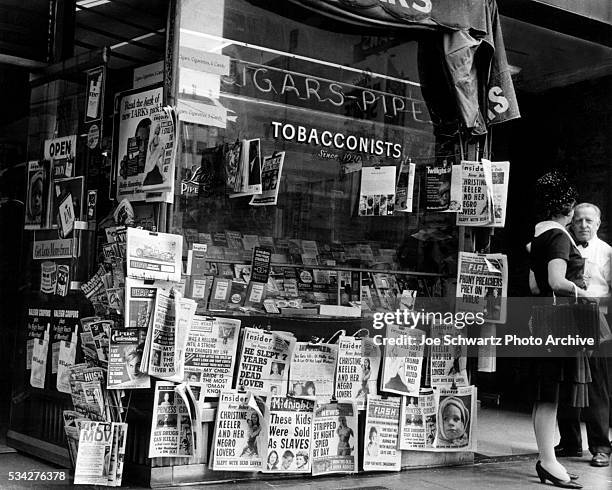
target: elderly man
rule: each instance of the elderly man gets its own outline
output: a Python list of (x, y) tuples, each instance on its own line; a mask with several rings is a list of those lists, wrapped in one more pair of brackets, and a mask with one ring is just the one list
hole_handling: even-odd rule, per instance
[[(601, 213), (598, 207), (589, 203), (582, 203), (575, 207), (571, 228), (582, 255), (585, 259), (585, 279), (587, 283), (587, 291), (591, 297), (606, 298), (610, 296), (610, 271), (612, 247), (597, 237), (597, 233), (601, 220)], [(588, 439), (589, 450), (593, 455), (590, 465), (597, 467), (609, 466), (611, 447), (608, 433), (610, 404), (608, 386), (608, 372), (606, 359), (601, 357), (595, 352), (589, 358), (592, 380), (589, 389), (589, 407), (582, 409), (582, 416), (585, 422)], [(580, 424), (580, 409), (560, 408), (558, 418), (561, 441), (555, 449), (557, 456), (582, 456), (582, 442)], [(602, 303), (601, 310), (607, 314), (607, 306)]]

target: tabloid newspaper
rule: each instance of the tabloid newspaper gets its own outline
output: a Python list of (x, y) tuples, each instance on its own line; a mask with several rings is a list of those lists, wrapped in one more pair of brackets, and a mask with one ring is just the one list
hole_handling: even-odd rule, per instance
[(314, 410), (314, 401), (278, 396), (269, 396), (267, 402), (264, 427), (266, 428), (264, 447), (267, 448), (266, 457), (262, 471), (266, 473), (311, 473), (311, 459), (312, 425)]
[(82, 424), (80, 434), (75, 469), (74, 484), (81, 484), (107, 486), (121, 486), (127, 431), (127, 424), (111, 422), (90, 422)]
[(476, 386), (465, 386), (454, 389), (448, 388), (436, 388), (434, 391), (437, 423), (434, 447), (446, 451), (476, 451), (476, 442), (473, 434), (476, 421)]
[(231, 319), (199, 316), (195, 315), (187, 343), (184, 366), (184, 380), (192, 384), (201, 385), (203, 397), (216, 397), (222, 391), (231, 389), (241, 321), (236, 319)]
[(395, 339), (395, 343), (386, 344), (382, 367), (382, 379), (381, 390), (402, 395), (418, 394), (421, 383), (421, 374), (424, 351), (424, 344), (422, 340), (425, 335), (424, 331), (417, 329), (405, 328), (395, 325), (388, 325), (386, 331), (387, 339)]
[(399, 424), (401, 397), (391, 397), (385, 398), (375, 395), (368, 395), (367, 400), (365, 427), (363, 446), (363, 471), (399, 471), (401, 467), (401, 452), (399, 448)]
[(235, 388), (253, 392), (255, 394), (267, 394), (286, 395), (288, 378), (289, 365), (295, 344), (295, 337), (287, 333), (273, 332), (252, 328), (244, 328), (243, 333), (239, 365)]
[(183, 400), (175, 391), (175, 386), (173, 382), (158, 381), (155, 386), (152, 425), (148, 458), (169, 456), (176, 457), (190, 457), (194, 456), (192, 421), (187, 406)]
[(462, 180), (463, 208), (461, 212), (457, 214), (456, 224), (459, 226), (490, 226), (493, 221), (493, 209), (491, 185), (487, 183), (491, 181), (490, 164), (488, 167), (481, 162), (473, 161), (462, 161)]
[(358, 435), (358, 411), (355, 402), (339, 403), (335, 402), (321, 405), (316, 407), (313, 422), (312, 467), (312, 474), (316, 476), (335, 473), (357, 473)]
[[(504, 227), (505, 223), (507, 207), (507, 200), (509, 180), (510, 164), (509, 160), (502, 162), (489, 162), (491, 170), (493, 209), (493, 227)], [(488, 160), (483, 160), (484, 163), (488, 162)]]
[(348, 336), (340, 336), (338, 343), (338, 360), (336, 372), (335, 395), (339, 401), (355, 401), (359, 410), (365, 410), (366, 396), (370, 394), (377, 394), (378, 377), (381, 358), (380, 349), (370, 337), (359, 338)]
[(260, 471), (263, 466), (263, 459), (266, 453), (266, 447), (264, 443), (264, 419), (266, 412), (266, 398), (252, 395), (251, 393), (228, 390), (220, 392), (212, 448), (212, 469), (216, 471)]
[(127, 228), (127, 275), (134, 278), (147, 279), (157, 279), (177, 282), (181, 281), (183, 236), (179, 235), (163, 233), (156, 233), (145, 230), (133, 228)]
[(277, 152), (272, 155), (264, 157), (261, 171), (262, 187), (262, 193), (259, 195), (254, 195), (249, 204), (254, 206), (277, 205), (278, 194), (281, 180), (285, 152)]
[(503, 254), (478, 254), (466, 252), (459, 252), (456, 295), (456, 312), (462, 312), (481, 313), (487, 323), (506, 323), (506, 310), (508, 279), (508, 269), (507, 256)]
[(146, 329), (136, 328), (113, 328), (111, 334), (109, 352), (109, 358), (107, 382), (107, 389), (142, 389), (150, 387), (150, 378), (148, 374), (141, 369), (141, 362), (143, 354), (146, 337)]
[[(290, 366), (289, 387), (289, 392), (292, 396), (321, 401), (329, 401), (334, 394), (334, 376), (336, 368), (338, 347), (336, 344), (317, 344), (306, 342), (296, 342)], [(276, 369), (272, 364), (272, 370)]]
[(400, 421), (400, 448), (404, 450), (421, 450), (433, 448), (433, 445), (436, 433), (436, 412), (434, 394), (432, 388), (421, 388), (418, 395), (403, 397)]
[(161, 289), (157, 291), (152, 321), (149, 328), (144, 350), (143, 362), (147, 367), (147, 371), (151, 376), (169, 378), (176, 374), (175, 354), (176, 334), (176, 315), (175, 301), (172, 292)]
[(452, 345), (451, 342), (445, 342), (445, 336), (456, 337), (461, 333), (452, 325), (435, 324), (431, 326), (431, 338), (440, 338), (440, 345), (432, 345), (430, 352), (430, 380), (431, 386), (450, 386), (454, 383), (458, 386), (463, 386), (468, 385), (466, 366), (467, 366), (467, 346), (463, 345)]

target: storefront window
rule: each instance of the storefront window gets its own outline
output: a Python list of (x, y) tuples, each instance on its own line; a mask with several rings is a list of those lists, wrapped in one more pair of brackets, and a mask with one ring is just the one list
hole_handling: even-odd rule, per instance
[[(338, 266), (450, 273), (452, 268), (446, 258), (456, 256), (456, 234), (453, 214), (424, 212), (424, 166), (443, 162), (437, 154), (433, 128), (421, 91), (418, 72), (418, 39), (410, 34), (386, 34), (364, 27), (347, 25), (309, 12), (306, 18), (294, 19), (295, 11), (271, 12), (243, 0), (234, 0), (204, 5), (200, 2), (183, 2), (181, 11), (178, 110), (192, 113), (182, 125), (178, 185), (171, 231), (184, 234), (188, 245), (198, 241), (209, 242), (209, 257), (249, 260), (251, 243), (269, 244), (274, 250), (273, 262)], [(264, 191), (280, 181), (276, 205), (251, 206), (251, 197), (227, 197), (227, 153), (243, 140), (259, 140), (262, 160), (284, 152), (282, 171), (261, 175)], [(412, 214), (397, 210), (403, 205), (395, 195), (395, 182), (402, 163), (417, 163)], [(382, 170), (372, 182), (362, 182), (362, 167)], [(224, 241), (230, 235), (243, 240), (236, 248), (246, 249), (244, 256)], [(316, 242), (317, 258), (311, 258), (303, 243)], [(383, 174), (391, 167), (391, 190), (386, 192)]]

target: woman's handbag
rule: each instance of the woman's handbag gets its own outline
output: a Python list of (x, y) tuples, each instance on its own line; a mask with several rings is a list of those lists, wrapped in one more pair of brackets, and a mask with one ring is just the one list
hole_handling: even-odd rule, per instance
[[(583, 298), (578, 299), (576, 286), (574, 285), (575, 297), (567, 302), (560, 302), (553, 295), (553, 304), (547, 305), (533, 305), (532, 310), (532, 316), (531, 320), (532, 334), (534, 338), (542, 339), (542, 345), (552, 352), (560, 354), (571, 354), (584, 349), (592, 350), (598, 347), (600, 340), (600, 314), (598, 302)], [(557, 340), (568, 339), (576, 339), (581, 340), (593, 339), (593, 343), (585, 344), (576, 341), (576, 345), (564, 345), (568, 342), (557, 342)], [(551, 338), (556, 342), (546, 343)]]

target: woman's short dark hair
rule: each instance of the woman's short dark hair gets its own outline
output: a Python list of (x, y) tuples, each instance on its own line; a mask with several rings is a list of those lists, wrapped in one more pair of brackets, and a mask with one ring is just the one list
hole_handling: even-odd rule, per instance
[(554, 170), (544, 175), (537, 180), (536, 185), (536, 199), (538, 203), (538, 208), (545, 219), (549, 219), (559, 215), (568, 216), (574, 207), (577, 201), (577, 194), (576, 190), (569, 182), (566, 176), (557, 170)]

